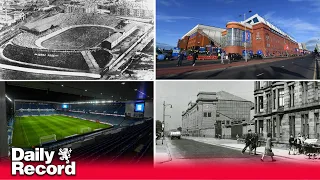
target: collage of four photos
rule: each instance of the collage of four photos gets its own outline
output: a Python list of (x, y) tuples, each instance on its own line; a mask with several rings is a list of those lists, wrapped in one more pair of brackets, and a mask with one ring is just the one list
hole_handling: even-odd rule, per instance
[[(4, 179), (20, 173), (16, 178), (27, 175), (28, 168), (14, 167), (14, 162), (29, 164), (27, 158), (15, 161), (24, 154), (51, 151), (62, 156), (52, 158), (52, 165), (60, 164), (65, 160), (77, 163), (77, 178), (236, 178), (247, 177), (244, 169), (256, 169), (251, 177), (271, 178), (272, 173), (261, 177), (261, 168), (271, 168), (273, 172), (283, 172), (286, 167), (302, 167), (301, 172), (309, 172), (320, 165), (320, 72), (320, 28), (319, 23), (320, 1), (316, 0), (199, 0), (0, 0), (0, 162), (11, 163), (9, 172), (4, 174)], [(298, 176), (296, 171), (276, 177), (281, 178), (312, 178), (317, 175), (313, 172), (307, 176)], [(116, 168), (108, 174), (103, 173), (108, 167)], [(206, 170), (207, 166), (216, 169), (216, 174)], [(135, 170), (139, 166), (153, 169)], [(228, 168), (235, 168), (233, 175)], [(51, 176), (49, 165), (47, 171)], [(228, 175), (220, 177), (219, 173)]]

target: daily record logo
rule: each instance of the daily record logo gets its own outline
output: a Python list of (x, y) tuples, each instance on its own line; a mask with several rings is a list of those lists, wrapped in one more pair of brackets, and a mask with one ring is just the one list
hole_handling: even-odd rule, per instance
[[(35, 175), (33, 174), (42, 175), (46, 174), (51, 175), (62, 175), (63, 173), (67, 175), (75, 175), (76, 171), (75, 166), (76, 168), (76, 164), (74, 161), (70, 161), (71, 154), (72, 150), (67, 148), (60, 148), (58, 154), (60, 157), (58, 159), (65, 162), (61, 165), (51, 165), (54, 157), (55, 153), (54, 151), (45, 151), (44, 148), (36, 148), (35, 151), (25, 151), (19, 148), (12, 148), (12, 175)], [(29, 162), (44, 162), (46, 165), (31, 165), (29, 164), (27, 165), (23, 164)]]

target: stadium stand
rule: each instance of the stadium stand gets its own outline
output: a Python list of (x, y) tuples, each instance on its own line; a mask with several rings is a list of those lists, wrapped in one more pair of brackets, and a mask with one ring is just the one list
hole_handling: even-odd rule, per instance
[(91, 53), (98, 64), (100, 68), (102, 68), (109, 63), (112, 58), (112, 53), (111, 55), (108, 51), (102, 50), (92, 50)]
[(50, 66), (67, 68), (72, 69), (84, 70), (88, 71), (90, 69), (89, 68), (83, 57), (81, 53), (77, 51), (57, 51), (43, 50), (24, 47), (18, 45), (12, 44), (8, 44), (5, 48), (3, 54), (8, 58), (19, 61), (28, 63), (44, 65)]
[(82, 104), (72, 105), (70, 110), (66, 111), (57, 109), (51, 104), (35, 103), (16, 103), (16, 116), (35, 116), (58, 115), (62, 115), (74, 117), (84, 119), (98, 121), (109, 124), (115, 126), (127, 126), (138, 121), (134, 119), (125, 118), (124, 113), (125, 115), (125, 104), (123, 103), (105, 104), (101, 105), (89, 104)]
[(102, 47), (105, 48), (110, 49), (110, 50), (117, 46), (117, 45), (130, 35), (135, 31), (137, 30), (137, 25), (133, 24), (128, 24), (123, 28), (124, 32), (123, 34), (119, 33), (116, 33), (112, 35), (102, 42)]
[(53, 29), (53, 27), (59, 26), (62, 22), (63, 14), (56, 14), (56, 15), (42, 19), (41, 20), (30, 23), (27, 23), (24, 27), (23, 25), (22, 29), (33, 32), (39, 34), (48, 30), (49, 29)]
[(74, 117), (82, 119), (93, 120), (102, 122), (110, 124), (114, 126), (124, 126), (136, 122), (132, 120), (124, 120), (126, 119), (122, 116), (118, 116), (110, 115), (102, 113), (100, 114), (83, 112), (76, 111), (78, 112), (66, 111), (58, 111), (58, 114)]
[(87, 112), (104, 113), (109, 114), (124, 115), (125, 113), (125, 104), (123, 103), (113, 103), (111, 104), (72, 104), (70, 107), (71, 110), (74, 111), (83, 111)]
[[(107, 159), (111, 162), (115, 161), (120, 157), (128, 153), (132, 154), (134, 151), (136, 156), (131, 156), (131, 162), (136, 162), (140, 160), (152, 146), (153, 128), (152, 129), (153, 124), (153, 120), (148, 120), (140, 124), (130, 126), (120, 131), (120, 132), (96, 137), (93, 142), (90, 143), (79, 148), (73, 150), (72, 154), (74, 160), (80, 159), (89, 163), (93, 163), (97, 160), (101, 158), (105, 160)], [(139, 144), (140, 145), (142, 139), (144, 139), (142, 146), (144, 146), (136, 153), (135, 150)], [(129, 160), (130, 163), (130, 159), (125, 159)]]

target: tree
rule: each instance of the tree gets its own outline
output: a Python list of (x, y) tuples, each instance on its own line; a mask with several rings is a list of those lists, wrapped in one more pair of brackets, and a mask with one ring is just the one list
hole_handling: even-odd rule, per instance
[(318, 54), (318, 52), (317, 48), (315, 48), (314, 53), (317, 54)]
[(178, 127), (177, 129), (178, 131), (182, 132), (182, 127)]
[(156, 133), (158, 133), (162, 132), (162, 122), (160, 120), (156, 120)]

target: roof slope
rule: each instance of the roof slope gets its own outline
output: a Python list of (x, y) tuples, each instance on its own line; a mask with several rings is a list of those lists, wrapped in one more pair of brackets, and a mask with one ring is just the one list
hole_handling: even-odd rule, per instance
[(246, 101), (251, 102), (247, 100), (237, 96), (224, 91), (220, 91), (216, 93), (219, 100), (223, 100), (238, 101)]

